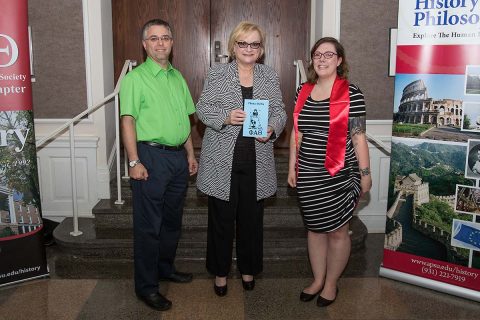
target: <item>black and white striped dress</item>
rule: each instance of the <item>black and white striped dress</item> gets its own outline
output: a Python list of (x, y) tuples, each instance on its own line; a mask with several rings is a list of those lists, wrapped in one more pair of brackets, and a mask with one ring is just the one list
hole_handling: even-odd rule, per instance
[[(360, 176), (357, 162), (349, 130), (347, 136), (345, 162), (345, 166), (332, 178), (324, 166), (329, 127), (329, 100), (315, 101), (309, 96), (298, 118), (298, 130), (303, 134), (299, 152), (297, 190), (304, 223), (308, 230), (316, 232), (331, 232), (341, 227), (351, 219), (352, 215), (360, 194)], [(365, 116), (365, 105), (363, 93), (354, 85), (350, 84), (349, 88), (350, 96), (350, 105), (349, 118)], [(297, 97), (301, 86), (297, 90)]]

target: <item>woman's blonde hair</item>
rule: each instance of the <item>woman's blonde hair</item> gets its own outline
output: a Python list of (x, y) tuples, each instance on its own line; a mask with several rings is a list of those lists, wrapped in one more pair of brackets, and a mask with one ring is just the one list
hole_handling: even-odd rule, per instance
[(252, 22), (246, 21), (242, 21), (237, 25), (231, 33), (229, 39), (228, 43), (229, 61), (235, 59), (234, 47), (238, 39), (242, 36), (248, 33), (256, 31), (260, 34), (260, 41), (261, 43), (259, 48), (260, 52), (258, 60), (261, 61), (263, 57), (265, 50), (265, 32), (261, 28), (261, 27), (256, 24)]

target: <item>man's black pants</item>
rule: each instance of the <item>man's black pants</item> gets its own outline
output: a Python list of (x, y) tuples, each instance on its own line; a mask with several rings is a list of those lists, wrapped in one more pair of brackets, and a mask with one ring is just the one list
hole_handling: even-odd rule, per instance
[(147, 295), (158, 291), (159, 278), (167, 277), (175, 271), (174, 262), (178, 241), (180, 237), (184, 202), (188, 184), (189, 171), (185, 150), (175, 151), (166, 150), (143, 144), (137, 143), (139, 158), (148, 171), (148, 177), (147, 181), (131, 180), (133, 197), (134, 251), (135, 277), (135, 290), (137, 294)]

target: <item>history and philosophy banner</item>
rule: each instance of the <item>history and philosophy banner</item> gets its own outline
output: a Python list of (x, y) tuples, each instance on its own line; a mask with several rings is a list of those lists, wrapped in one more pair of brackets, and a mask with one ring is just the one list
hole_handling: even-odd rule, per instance
[(40, 200), (33, 121), (28, 30), (28, 9), (27, 0), (0, 0), (0, 286), (48, 275), (45, 251), (43, 244), (43, 238)]
[(380, 275), (442, 291), (474, 300), (480, 301), (480, 66), (480, 0), (400, 0), (399, 4), (392, 146), (384, 257)]

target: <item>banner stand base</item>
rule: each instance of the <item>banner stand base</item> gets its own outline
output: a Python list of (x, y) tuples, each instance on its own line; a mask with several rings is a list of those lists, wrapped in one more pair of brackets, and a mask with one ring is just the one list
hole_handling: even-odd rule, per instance
[(33, 277), (27, 278), (16, 281), (10, 282), (4, 284), (0, 284), (0, 287), (3, 287), (10, 286), (18, 284), (29, 281), (42, 278), (49, 278), (50, 276), (50, 274), (48, 273), (40, 275)]
[(380, 267), (379, 274), (382, 277), (389, 278), (395, 280), (400, 281), (419, 286), (434, 290), (464, 298), (475, 301), (480, 302), (480, 292), (466, 288), (437, 281), (421, 277), (398, 271), (382, 267)]

